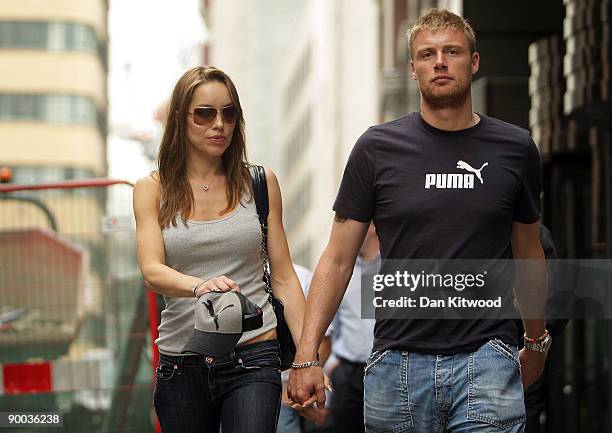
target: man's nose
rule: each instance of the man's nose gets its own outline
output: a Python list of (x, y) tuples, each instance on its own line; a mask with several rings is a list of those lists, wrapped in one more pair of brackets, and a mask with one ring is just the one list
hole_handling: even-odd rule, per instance
[(444, 53), (441, 51), (437, 53), (436, 58), (435, 67), (438, 71), (440, 69), (445, 69), (447, 68), (447, 64), (446, 59)]

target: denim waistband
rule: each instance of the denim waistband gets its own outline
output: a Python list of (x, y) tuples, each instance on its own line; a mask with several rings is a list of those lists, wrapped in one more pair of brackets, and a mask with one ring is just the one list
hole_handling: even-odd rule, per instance
[(250, 344), (237, 346), (227, 353), (216, 358), (202, 355), (186, 355), (178, 356), (168, 355), (160, 353), (160, 360), (178, 365), (187, 366), (218, 366), (226, 364), (235, 364), (237, 359), (254, 355), (260, 355), (266, 353), (278, 355), (278, 341), (276, 339), (257, 342)]

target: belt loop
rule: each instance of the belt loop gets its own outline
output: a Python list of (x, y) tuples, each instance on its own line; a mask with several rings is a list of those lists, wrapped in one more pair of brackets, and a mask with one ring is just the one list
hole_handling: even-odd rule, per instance
[(185, 358), (185, 356), (178, 356), (177, 365), (177, 374), (181, 375), (183, 370), (183, 362)]
[(237, 365), (237, 360), (236, 349), (234, 346), (229, 353), (230, 360), (234, 363), (233, 364)]

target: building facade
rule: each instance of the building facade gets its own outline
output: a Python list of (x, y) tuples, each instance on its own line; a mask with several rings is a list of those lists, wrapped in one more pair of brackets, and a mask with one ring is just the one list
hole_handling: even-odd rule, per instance
[(108, 0), (60, 0), (51, 2), (36, 0), (5, 0), (0, 3), (0, 113), (0, 165), (12, 167), (15, 183), (32, 183), (90, 177), (100, 177), (106, 175), (107, 85), (107, 22)]
[(203, 63), (215, 65), (228, 73), (236, 85), (244, 112), (246, 126), (248, 155), (251, 161), (271, 167), (281, 176), (279, 152), (281, 137), (281, 90), (279, 83), (283, 48), (295, 22), (303, 1), (299, 0), (285, 0), (281, 2), (274, 0), (207, 0), (202, 3), (203, 13), (209, 35), (209, 39), (204, 50)]
[(328, 240), (333, 217), (331, 206), (334, 201), (348, 155), (358, 137), (370, 126), (379, 121), (379, 83), (377, 34), (378, 30), (378, 10), (376, 2), (371, 0), (312, 0), (303, 3), (303, 8), (284, 49), (280, 85), (282, 93), (281, 108), (282, 115), (280, 126), (282, 133), (281, 150), (284, 221), (294, 261), (313, 269)]

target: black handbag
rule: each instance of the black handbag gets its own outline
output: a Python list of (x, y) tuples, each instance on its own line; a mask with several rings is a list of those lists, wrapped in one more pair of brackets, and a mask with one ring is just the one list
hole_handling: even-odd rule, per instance
[(267, 238), (268, 232), (267, 219), (269, 211), (269, 202), (267, 184), (265, 172), (263, 166), (251, 165), (250, 170), (254, 194), (255, 203), (262, 233), (261, 253), (263, 268), (263, 280), (269, 303), (271, 304), (277, 319), (277, 338), (281, 363), (281, 370), (285, 370), (290, 369), (295, 357), (296, 348), (284, 315), (284, 306), (282, 302), (274, 296), (271, 288), (267, 247)]

